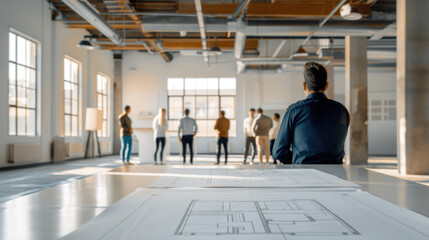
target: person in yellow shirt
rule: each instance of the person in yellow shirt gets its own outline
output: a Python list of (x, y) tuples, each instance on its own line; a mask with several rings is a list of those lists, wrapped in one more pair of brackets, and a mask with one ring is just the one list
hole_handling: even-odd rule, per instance
[(226, 118), (225, 117), (225, 111), (220, 111), (219, 113), (219, 117), (216, 121), (214, 128), (217, 132), (218, 140), (217, 144), (218, 148), (217, 155), (217, 163), (215, 164), (219, 164), (220, 163), (221, 149), (222, 144), (224, 148), (225, 158), (225, 165), (227, 164), (228, 152), (228, 136), (229, 138), (228, 132), (230, 128), (230, 120)]

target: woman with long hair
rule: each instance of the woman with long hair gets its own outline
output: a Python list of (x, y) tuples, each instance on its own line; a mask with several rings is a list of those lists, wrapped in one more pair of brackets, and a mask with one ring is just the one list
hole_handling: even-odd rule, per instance
[[(154, 118), (153, 123), (154, 136), (156, 147), (154, 155), (154, 160), (156, 165), (157, 163), (157, 157), (158, 149), (160, 149), (160, 163), (163, 164), (163, 155), (164, 149), (166, 142), (166, 131), (167, 133), (168, 126), (166, 118), (166, 114), (167, 112), (165, 108), (160, 108), (157, 116)], [(158, 147), (161, 145), (161, 148)]]

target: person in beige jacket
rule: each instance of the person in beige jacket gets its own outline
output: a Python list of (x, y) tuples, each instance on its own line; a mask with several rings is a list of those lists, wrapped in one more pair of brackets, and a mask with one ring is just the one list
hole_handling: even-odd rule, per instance
[(260, 107), (257, 111), (258, 116), (255, 120), (253, 124), (252, 129), (256, 138), (259, 159), (261, 165), (263, 161), (263, 153), (262, 151), (264, 148), (265, 152), (266, 164), (269, 164), (270, 152), (269, 130), (273, 127), (273, 122), (271, 118), (263, 114), (263, 111)]

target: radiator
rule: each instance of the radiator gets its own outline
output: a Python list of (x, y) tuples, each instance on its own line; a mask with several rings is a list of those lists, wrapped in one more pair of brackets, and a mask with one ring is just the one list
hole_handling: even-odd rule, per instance
[(39, 144), (10, 144), (9, 147), (9, 158), (8, 162), (11, 163), (22, 163), (39, 162), (41, 159), (41, 145)]
[(53, 139), (52, 146), (52, 151), (51, 156), (52, 162), (60, 162), (65, 161), (66, 158), (68, 153), (68, 146), (65, 142), (65, 139), (62, 137), (56, 137)]
[[(111, 149), (109, 148), (110, 146), (110, 142), (100, 142), (100, 146), (101, 152), (102, 155), (111, 154)], [(97, 153), (98, 155), (98, 152)]]
[[(208, 143), (209, 145), (209, 153), (217, 153), (217, 139), (216, 141), (212, 141)], [(227, 147), (228, 145), (228, 150), (231, 151), (231, 142), (228, 141)], [(223, 145), (222, 147), (222, 153), (223, 151)]]
[(84, 144), (81, 142), (70, 142), (72, 143), (68, 143), (68, 155), (67, 153), (68, 158), (77, 158), (84, 157), (84, 153), (85, 149), (84, 148)]

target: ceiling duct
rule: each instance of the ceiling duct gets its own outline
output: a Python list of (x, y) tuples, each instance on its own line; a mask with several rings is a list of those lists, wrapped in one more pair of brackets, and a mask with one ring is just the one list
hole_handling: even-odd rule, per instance
[(343, 60), (345, 59), (345, 50), (341, 48), (320, 48), (317, 53), (320, 59), (321, 58), (330, 58), (334, 59)]
[(106, 23), (100, 16), (97, 11), (90, 3), (85, 0), (62, 0), (64, 3), (89, 23), (95, 27), (104, 35), (108, 38), (114, 43), (118, 45), (123, 45), (123, 38), (117, 35), (111, 26)]

